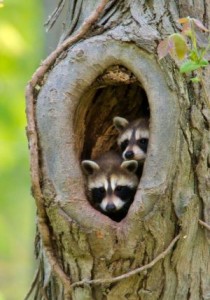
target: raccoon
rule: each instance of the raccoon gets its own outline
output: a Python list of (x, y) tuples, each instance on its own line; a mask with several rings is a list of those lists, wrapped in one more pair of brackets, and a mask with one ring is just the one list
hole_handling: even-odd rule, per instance
[(115, 127), (119, 132), (119, 136), (117, 141), (122, 153), (122, 156), (124, 160), (137, 160), (140, 165), (142, 165), (145, 161), (148, 144), (149, 138), (149, 118), (140, 118), (135, 120), (131, 122), (128, 121), (124, 118), (118, 117), (114, 117), (113, 122)]
[(114, 152), (110, 151), (100, 156), (97, 160), (83, 160), (81, 164), (83, 172), (86, 177), (87, 183), (86, 182), (88, 199), (93, 207), (109, 217), (113, 220), (117, 222), (121, 221), (125, 217), (130, 206), (133, 201), (135, 193), (137, 188), (138, 182), (138, 178), (135, 173), (137, 169), (138, 165), (137, 161), (133, 160), (127, 161), (123, 161), (120, 155), (119, 155)]

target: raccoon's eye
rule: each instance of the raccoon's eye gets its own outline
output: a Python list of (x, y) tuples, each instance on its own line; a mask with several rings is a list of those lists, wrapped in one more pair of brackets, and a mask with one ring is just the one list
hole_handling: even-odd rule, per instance
[(135, 192), (135, 189), (133, 189), (127, 186), (118, 186), (115, 188), (115, 192), (118, 197), (125, 201), (133, 197)]
[(126, 140), (121, 143), (120, 148), (121, 146), (121, 151), (124, 151), (128, 145), (129, 144), (129, 140), (126, 139)]
[(117, 186), (115, 189), (115, 191), (119, 192), (120, 191), (123, 189), (123, 186)]
[(140, 148), (144, 151), (146, 152), (147, 150), (148, 143), (148, 139), (146, 138), (142, 138), (138, 140), (137, 143)]
[(142, 144), (147, 144), (148, 143), (148, 139), (147, 138), (143, 138), (139, 140), (139, 143)]
[(104, 195), (105, 193), (105, 188), (103, 187), (99, 187), (101, 188), (98, 188), (99, 193)]
[(126, 186), (120, 186), (120, 185), (116, 187), (115, 190), (117, 192), (124, 193), (126, 191), (130, 190), (130, 188)]
[(105, 187), (101, 187), (97, 188), (93, 188), (91, 191), (92, 200), (96, 203), (100, 203), (104, 197), (106, 192), (104, 188)]

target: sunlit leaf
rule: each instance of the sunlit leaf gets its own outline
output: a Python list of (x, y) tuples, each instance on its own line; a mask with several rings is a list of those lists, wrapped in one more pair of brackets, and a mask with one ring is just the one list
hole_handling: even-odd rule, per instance
[(185, 39), (181, 34), (177, 33), (173, 34), (172, 34), (169, 38), (172, 43), (173, 43), (173, 47), (171, 47), (169, 51), (171, 56), (175, 59), (182, 60), (185, 58), (188, 51), (188, 47)]
[(183, 73), (188, 73), (198, 69), (204, 67), (208, 65), (208, 61), (204, 59), (199, 62), (191, 61), (193, 60), (188, 60), (183, 63), (180, 68), (180, 72)]
[(189, 21), (187, 24), (186, 22), (183, 26), (182, 30), (182, 34), (186, 35), (187, 36), (191, 36), (192, 34), (192, 32), (191, 27)]
[(180, 24), (185, 24), (190, 22), (190, 18), (188, 17), (184, 17), (186, 18), (179, 18), (178, 21)]
[(192, 19), (193, 21), (196, 26), (200, 29), (206, 32), (210, 31), (208, 29), (208, 28), (205, 27), (200, 20), (193, 18)]

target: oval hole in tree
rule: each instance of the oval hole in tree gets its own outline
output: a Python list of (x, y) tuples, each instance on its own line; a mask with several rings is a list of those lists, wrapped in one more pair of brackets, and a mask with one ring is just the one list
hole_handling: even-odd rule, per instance
[[(130, 121), (134, 120), (140, 117), (149, 117), (149, 106), (146, 93), (141, 84), (134, 75), (133, 73), (123, 66), (111, 66), (100, 76), (95, 81), (83, 95), (75, 115), (75, 120), (74, 125), (76, 136), (84, 135), (83, 148), (75, 150), (81, 153), (81, 160), (86, 159), (93, 159), (107, 151), (112, 150), (119, 150), (116, 143), (118, 134), (113, 125), (113, 117), (118, 116), (123, 117)], [(85, 129), (83, 133), (81, 131), (81, 116), (84, 121)]]

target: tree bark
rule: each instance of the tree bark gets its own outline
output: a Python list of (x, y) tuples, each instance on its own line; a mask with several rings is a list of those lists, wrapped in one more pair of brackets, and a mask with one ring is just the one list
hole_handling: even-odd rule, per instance
[[(34, 89), (35, 128), (38, 138), (38, 150), (39, 166), (36, 172), (33, 161), (34, 154), (29, 129), (28, 133), (32, 156), (31, 161), (32, 179), (37, 178), (35, 186), (39, 185), (40, 193), (34, 192), (38, 209), (38, 241), (36, 245), (37, 258), (39, 262), (38, 271), (33, 284), (34, 299), (94, 299), (98, 300), (133, 299), (151, 300), (210, 299), (210, 262), (209, 231), (201, 223), (210, 225), (210, 173), (209, 168), (210, 137), (209, 133), (210, 115), (207, 102), (210, 98), (209, 67), (205, 72), (205, 88), (199, 84), (193, 84), (187, 76), (182, 76), (174, 62), (169, 57), (159, 61), (157, 57), (157, 43), (169, 34), (178, 31), (177, 19), (188, 15), (199, 19), (210, 29), (210, 5), (204, 0), (194, 4), (189, 1), (133, 1), (109, 1), (97, 21), (85, 35), (84, 39), (78, 41), (65, 50), (38, 83), (40, 87)], [(112, 125), (112, 118), (117, 115), (126, 116), (134, 119), (139, 116), (144, 100), (148, 101), (150, 113), (150, 136), (149, 147), (144, 169), (134, 201), (125, 219), (117, 223), (92, 208), (86, 198), (83, 179), (80, 166), (81, 159), (93, 157), (116, 146), (116, 134)], [(66, 25), (60, 39), (60, 43), (70, 36), (76, 34), (83, 22), (101, 2), (93, 1), (72, 1), (67, 10)], [(33, 111), (28, 100), (28, 124), (33, 118)], [(121, 278), (113, 279), (123, 274), (128, 274)], [(136, 274), (128, 273), (136, 269)]]

